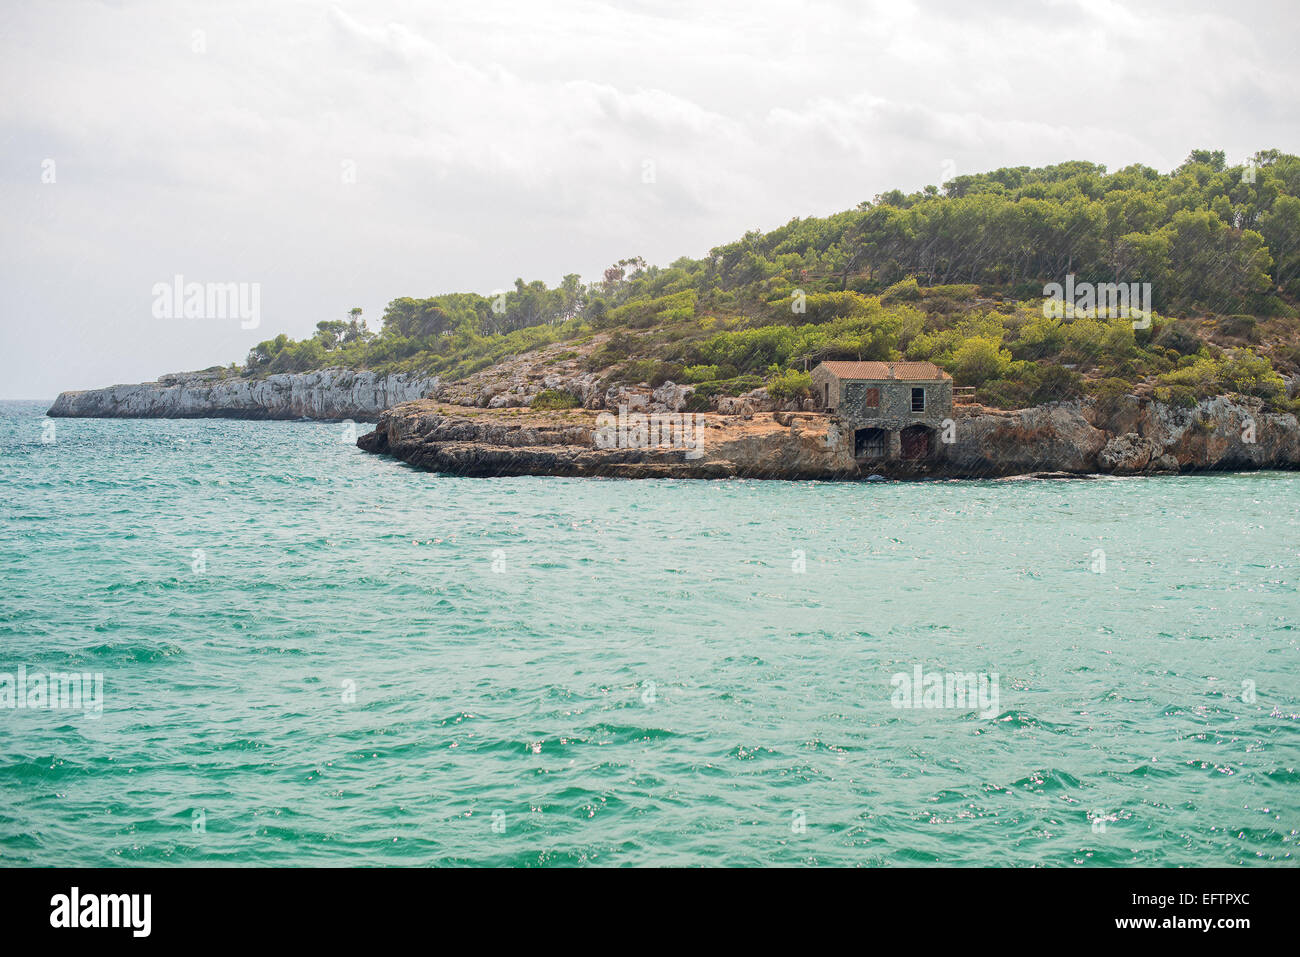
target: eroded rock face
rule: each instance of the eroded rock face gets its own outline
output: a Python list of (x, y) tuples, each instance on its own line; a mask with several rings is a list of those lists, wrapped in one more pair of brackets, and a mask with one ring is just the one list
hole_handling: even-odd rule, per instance
[(168, 375), (155, 382), (62, 393), (47, 413), (53, 417), (103, 417), (180, 418), (218, 417), (263, 419), (375, 420), (386, 407), (425, 396), (438, 387), (438, 378), (404, 374), (381, 375), (374, 372), (330, 369), (300, 374), (275, 374), (259, 380), (208, 373)]
[(1097, 470), (1097, 455), (1106, 444), (1107, 434), (1092, 425), (1080, 403), (1054, 403), (1013, 412), (988, 412), (955, 418), (954, 440), (947, 452), (947, 469), (950, 474), (963, 477), (1000, 476), (1038, 472), (1092, 472)]
[(1013, 412), (989, 412), (957, 418), (957, 440), (948, 453), (949, 466), (958, 474), (1015, 474), (1039, 471), (1132, 474), (1221, 469), (1300, 467), (1300, 425), (1294, 415), (1265, 413), (1261, 400), (1226, 396), (1205, 400), (1190, 408), (1177, 408), (1147, 399), (1128, 397), (1103, 408), (1090, 401), (1059, 403)]
[(647, 392), (639, 390), (618, 387), (608, 389), (605, 395), (603, 407), (612, 410), (624, 408), (631, 412), (644, 412), (650, 410), (651, 398)]
[(472, 476), (521, 475), (705, 478), (846, 478), (855, 476), (858, 468), (848, 449), (828, 442), (826, 417), (812, 415), (790, 427), (772, 421), (745, 423), (735, 417), (679, 415), (673, 419), (691, 430), (691, 447), (601, 447), (596, 438), (598, 419), (593, 413), (575, 411), (554, 416), (483, 413), (468, 414), (424, 400), (400, 405), (382, 415), (375, 430), (359, 438), (358, 445), (368, 451), (388, 454), (430, 470)]
[(1134, 472), (1146, 469), (1155, 461), (1163, 463), (1166, 458), (1161, 444), (1152, 439), (1145, 438), (1134, 432), (1130, 432), (1110, 439), (1098, 455), (1098, 466), (1104, 470), (1114, 472)]
[(744, 396), (739, 397), (721, 396), (714, 399), (714, 407), (720, 414), (738, 416), (744, 419), (751, 419), (756, 411), (754, 403), (751, 398)]
[(1114, 409), (1093, 410), (1099, 425), (1113, 434), (1098, 462), (1099, 470), (1123, 473), (1154, 471), (1213, 469), (1283, 468), (1300, 467), (1300, 426), (1295, 415), (1265, 412), (1261, 399), (1221, 396), (1199, 402), (1195, 407), (1181, 408), (1130, 397)]
[(663, 411), (678, 412), (685, 408), (687, 398), (694, 392), (694, 387), (679, 385), (668, 381), (653, 391), (651, 398), (655, 404), (661, 407)]
[(1177, 472), (1180, 468), (1179, 459), (1156, 440), (1130, 432), (1111, 438), (1098, 456), (1098, 465), (1101, 470), (1118, 474), (1144, 472)]
[(376, 430), (357, 441), (364, 450), (389, 454), (431, 470), (468, 475), (539, 475), (702, 478), (857, 479), (876, 473), (901, 477), (990, 478), (1023, 474), (1153, 473), (1185, 470), (1300, 467), (1300, 424), (1293, 415), (1268, 414), (1250, 400), (1220, 398), (1203, 402), (1194, 409), (1175, 409), (1138, 398), (1101, 411), (1090, 401), (1051, 404), (1012, 412), (980, 410), (953, 419), (950, 444), (938, 439), (933, 456), (919, 463), (855, 460), (853, 434), (835, 420), (820, 412), (757, 412), (750, 397), (736, 400), (736, 414), (675, 417), (693, 422), (702, 438), (698, 456), (688, 456), (682, 448), (600, 447), (595, 438), (596, 413), (583, 410), (548, 415), (515, 410), (466, 414), (430, 401), (404, 403), (381, 415)]

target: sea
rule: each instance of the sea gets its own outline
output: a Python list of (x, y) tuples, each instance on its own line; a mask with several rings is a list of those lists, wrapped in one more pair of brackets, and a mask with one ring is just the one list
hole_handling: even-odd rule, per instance
[(943, 866), (1292, 866), (1300, 845), (1300, 473), (1268, 472), (1125, 478), (860, 483), (452, 477), (424, 472), (354, 446), (366, 423), (46, 419), (47, 402), (0, 403), (0, 866)]

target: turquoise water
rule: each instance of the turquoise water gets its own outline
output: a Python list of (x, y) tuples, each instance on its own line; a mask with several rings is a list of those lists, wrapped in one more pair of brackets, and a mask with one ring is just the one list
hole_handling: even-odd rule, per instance
[[(1300, 841), (1299, 474), (1272, 473), (1095, 481), (853, 484), (454, 478), (430, 475), (356, 450), (340, 424), (60, 419), (42, 443), (43, 404), (0, 404), (0, 670), (103, 672), (103, 711), (0, 709), (0, 863), (34, 865), (816, 864), (857, 865), (1292, 864)], [(999, 703), (991, 721), (972, 708), (895, 709), (891, 675), (924, 671), (998, 674)]]

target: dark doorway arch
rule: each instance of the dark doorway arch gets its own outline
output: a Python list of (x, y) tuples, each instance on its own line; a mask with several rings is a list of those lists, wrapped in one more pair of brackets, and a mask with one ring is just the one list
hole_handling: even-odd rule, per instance
[(867, 428), (855, 430), (855, 457), (864, 458), (883, 458), (889, 453), (889, 434), (887, 430), (876, 428)]
[(900, 457), (905, 460), (916, 460), (928, 457), (932, 450), (934, 430), (926, 426), (917, 424), (903, 429), (900, 434)]

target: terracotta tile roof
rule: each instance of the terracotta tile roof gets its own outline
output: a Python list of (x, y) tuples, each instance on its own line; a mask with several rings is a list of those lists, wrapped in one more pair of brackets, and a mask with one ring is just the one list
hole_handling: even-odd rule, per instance
[(881, 361), (826, 361), (821, 364), (831, 373), (841, 379), (888, 380), (892, 379), (926, 381), (951, 379), (950, 375), (931, 362), (924, 361), (885, 362)]

